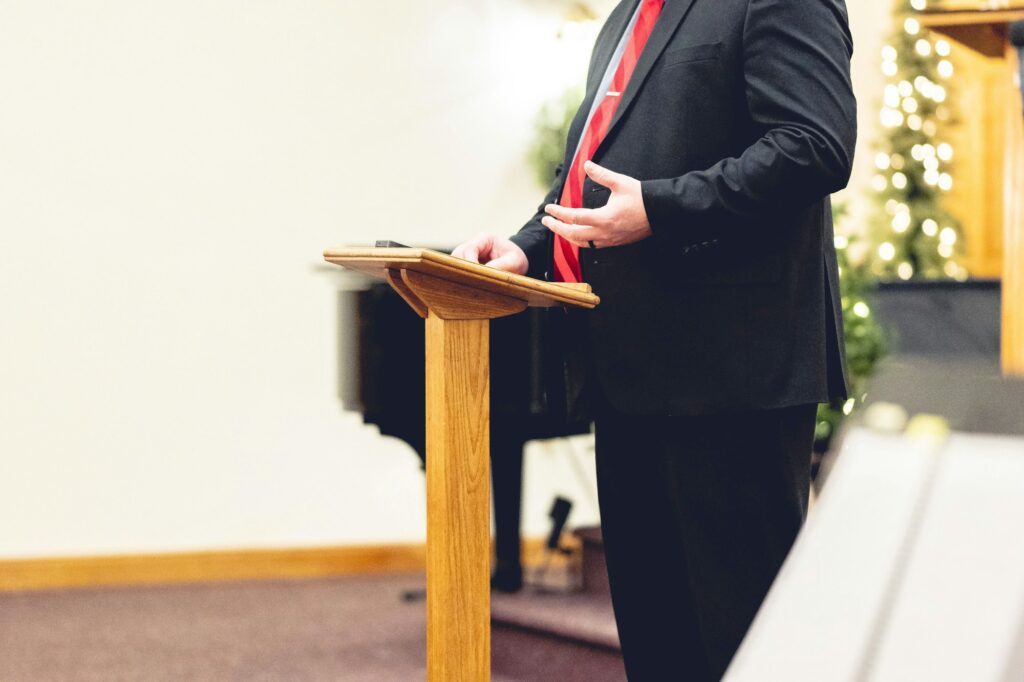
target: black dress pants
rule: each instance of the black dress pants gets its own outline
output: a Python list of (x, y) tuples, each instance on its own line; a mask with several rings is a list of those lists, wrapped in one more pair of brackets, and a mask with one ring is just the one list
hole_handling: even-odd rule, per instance
[(605, 405), (596, 410), (596, 463), (602, 527), (614, 608), (629, 682), (701, 682), (721, 679), (790, 548), (805, 518), (809, 493), (810, 465), (816, 406), (811, 404), (775, 410), (691, 417), (657, 417), (620, 415)]

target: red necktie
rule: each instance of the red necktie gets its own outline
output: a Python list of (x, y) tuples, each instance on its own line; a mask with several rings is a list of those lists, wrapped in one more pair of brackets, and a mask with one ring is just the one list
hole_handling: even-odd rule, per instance
[[(610, 89), (595, 111), (585, 131), (579, 148), (571, 166), (561, 194), (560, 205), (575, 208), (582, 207), (583, 186), (586, 176), (583, 164), (590, 159), (604, 139), (626, 87), (663, 6), (664, 0), (644, 0), (632, 32), (611, 83)], [(554, 273), (556, 282), (582, 282), (578, 251), (578, 247), (556, 234), (554, 238)]]

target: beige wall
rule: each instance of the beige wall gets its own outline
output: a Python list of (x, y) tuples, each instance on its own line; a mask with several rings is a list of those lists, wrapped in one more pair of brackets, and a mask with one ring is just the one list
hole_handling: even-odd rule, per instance
[[(342, 410), (336, 396), (336, 281), (315, 269), (323, 246), (386, 237), (413, 243), (450, 244), (479, 229), (515, 230), (540, 199), (522, 159), (532, 116), (542, 100), (580, 72), (582, 56), (566, 60), (550, 14), (512, 2), (466, 0), (390, 3), (111, 0), (106, 2), (0, 2), (0, 366), (0, 557), (416, 540), (423, 537), (423, 480), (412, 451)], [(578, 498), (586, 521), (586, 502), (565, 459), (535, 449), (527, 528), (541, 533), (551, 493), (560, 490)]]
[[(555, 40), (558, 24), (549, 4), (516, 0), (438, 0), (395, 3), (211, 0), (113, 0), (101, 3), (20, 1), (0, 3), (0, 412), (0, 557), (405, 541), (423, 538), (423, 485), (416, 458), (399, 442), (382, 437), (337, 402), (336, 280), (317, 269), (319, 251), (328, 244), (368, 242), (378, 237), (444, 246), (482, 228), (510, 233), (540, 199), (522, 157), (539, 103), (581, 77), (594, 27), (578, 27), (572, 40)], [(527, 533), (541, 533), (552, 494), (568, 494), (579, 503), (574, 522), (594, 521), (597, 513), (569, 458), (577, 457), (592, 478), (586, 451), (572, 455), (539, 444), (531, 449), (527, 486)], [(858, 84), (870, 81), (876, 13), (850, 7), (858, 37)]]
[(855, 46), (852, 68), (855, 93), (858, 99), (858, 116), (859, 134), (853, 176), (848, 190), (841, 194), (841, 200), (846, 202), (849, 212), (849, 219), (843, 227), (857, 232), (867, 214), (868, 183), (874, 172), (872, 152), (878, 136), (878, 112), (885, 80), (880, 70), (881, 60), (881, 49), (891, 29), (891, 11), (893, 4), (890, 0), (848, 0), (848, 8)]

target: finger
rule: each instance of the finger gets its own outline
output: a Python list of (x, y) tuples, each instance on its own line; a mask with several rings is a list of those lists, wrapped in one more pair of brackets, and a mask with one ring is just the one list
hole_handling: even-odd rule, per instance
[(481, 263), (486, 260), (492, 248), (492, 238), (486, 235), (482, 235), (473, 239), (466, 243), (461, 247), (462, 253), (460, 257), (471, 262), (477, 263)]
[(585, 171), (589, 177), (597, 183), (613, 190), (617, 189), (622, 181), (628, 177), (615, 172), (601, 166), (591, 161), (587, 161), (584, 166)]
[(517, 258), (517, 254), (513, 253), (507, 253), (485, 264), (488, 266), (503, 271), (510, 272), (515, 270), (518, 263)]
[(548, 204), (545, 208), (546, 212), (562, 222), (572, 225), (595, 225), (597, 222), (594, 209), (577, 209), (565, 207), (555, 204)]
[(480, 246), (479, 242), (470, 242), (459, 247), (453, 254), (455, 256), (474, 263), (480, 263)]
[(545, 216), (541, 221), (545, 226), (568, 241), (581, 247), (587, 247), (589, 240), (597, 240), (599, 237), (597, 229), (591, 226), (569, 225), (551, 216)]

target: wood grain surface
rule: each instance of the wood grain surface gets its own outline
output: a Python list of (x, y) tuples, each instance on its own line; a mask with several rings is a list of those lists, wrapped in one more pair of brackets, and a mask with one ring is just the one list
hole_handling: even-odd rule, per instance
[(600, 299), (592, 293), (589, 284), (570, 285), (545, 281), (501, 271), (428, 249), (402, 248), (341, 247), (324, 250), (324, 260), (385, 279), (387, 270), (405, 270), (418, 272), (476, 289), (522, 300), (532, 307), (547, 307), (562, 305), (592, 308), (598, 304)]
[(1010, 9), (979, 11), (934, 11), (921, 14), (921, 24), (962, 44), (979, 54), (990, 58), (996, 77), (983, 95), (993, 105), (983, 123), (991, 136), (983, 148), (972, 149), (970, 153), (985, 155), (987, 199), (992, 205), (1003, 209), (993, 220), (1001, 219), (1003, 236), (1001, 360), (1004, 374), (1024, 377), (1024, 124), (1020, 90), (1014, 85), (1019, 69), (1017, 50), (1008, 42), (1008, 23), (1024, 19), (1024, 10), (1015, 5)]
[[(1005, 152), (1004, 169), (1005, 203), (1002, 293), (1002, 364), (1005, 375), (1024, 376), (1024, 114), (1018, 92), (1007, 103), (1005, 126)], [(1013, 46), (1006, 45), (1006, 79), (1012, 79), (1019, 70), (1017, 51)]]
[(489, 462), (489, 322), (485, 320), (444, 320), (431, 311), (426, 320), (427, 476), (427, 637), (428, 681), (433, 682), (482, 682), (490, 679), (490, 603), (489, 580), (490, 555)]
[(423, 307), (439, 317), (447, 320), (472, 319), (476, 320), (503, 317), (524, 311), (528, 306), (528, 301), (453, 282), (412, 270), (401, 270), (402, 283), (414, 298), (418, 299)]
[(423, 569), (426, 551), (422, 544), (295, 548), (255, 549), (228, 549), (216, 551), (97, 556), (43, 557), (0, 561), (0, 592), (124, 585), (198, 583), (231, 580), (250, 580), (323, 577), (370, 573), (416, 572)]

